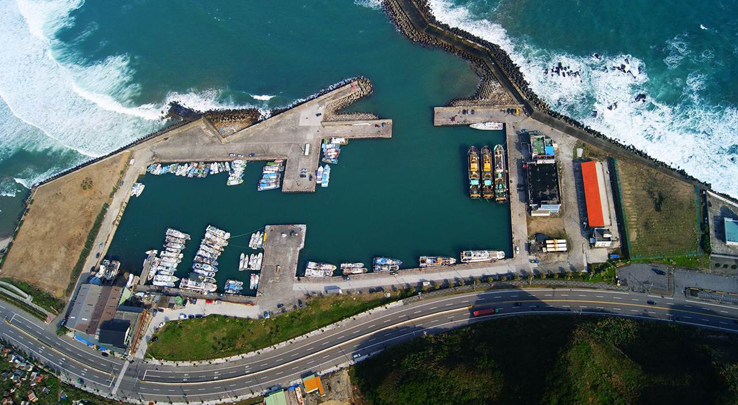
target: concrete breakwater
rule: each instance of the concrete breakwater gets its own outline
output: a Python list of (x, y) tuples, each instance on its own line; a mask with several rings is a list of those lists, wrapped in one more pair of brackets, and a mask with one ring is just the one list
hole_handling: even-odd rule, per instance
[[(702, 188), (711, 188), (710, 184), (695, 178), (680, 168), (675, 168), (654, 158), (630, 145), (624, 144), (615, 139), (610, 138), (572, 118), (552, 110), (530, 87), (519, 68), (505, 51), (497, 45), (467, 32), (438, 21), (434, 15), (427, 0), (384, 0), (383, 7), (390, 19), (401, 32), (414, 42), (427, 46), (440, 48), (468, 60), (481, 79), (480, 85), (475, 98), (483, 96), (480, 89), (492, 78), (496, 79), (526, 111), (531, 117), (567, 134), (594, 145), (612, 154), (638, 161), (664, 173)], [(724, 194), (719, 194), (734, 201), (735, 199)]]

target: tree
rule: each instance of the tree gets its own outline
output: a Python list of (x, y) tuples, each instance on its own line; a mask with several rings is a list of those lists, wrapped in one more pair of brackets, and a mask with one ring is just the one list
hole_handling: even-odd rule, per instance
[(518, 281), (522, 278), (521, 277), (519, 273), (515, 273), (514, 276), (514, 280)]
[(545, 279), (547, 278), (547, 275), (545, 271), (543, 272), (541, 272), (540, 275), (540, 279), (544, 280)]

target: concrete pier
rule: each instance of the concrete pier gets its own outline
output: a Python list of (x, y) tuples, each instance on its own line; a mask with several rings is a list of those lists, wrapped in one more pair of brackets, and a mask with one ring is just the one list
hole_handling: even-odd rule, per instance
[[(498, 106), (459, 106), (435, 107), (433, 120), (434, 126), (442, 126), (467, 125), (492, 121), (493, 122), (504, 122), (519, 121), (524, 118), (523, 109), (523, 105), (502, 105)], [(516, 115), (515, 111), (519, 112)]]
[(292, 298), (292, 286), (296, 274), (300, 250), (304, 248), (307, 226), (303, 224), (293, 225), (268, 225), (265, 229), (266, 238), (263, 246), (264, 254), (259, 287), (257, 291), (258, 302), (261, 307), (274, 307), (278, 303)]
[(255, 161), (282, 159), (286, 160), (282, 184), (282, 192), (314, 192), (316, 187), (315, 173), (320, 163), (321, 151), (320, 145), (323, 139), (338, 137), (355, 139), (392, 138), (392, 119), (375, 119), (369, 114), (363, 114), (363, 119), (357, 119), (352, 115), (343, 116), (336, 113), (337, 106), (347, 105), (364, 95), (366, 90), (352, 82), (259, 123), (230, 135), (221, 134), (206, 120), (202, 119), (182, 131), (136, 147), (142, 163), (148, 164), (151, 160), (161, 162), (207, 162), (240, 159)]

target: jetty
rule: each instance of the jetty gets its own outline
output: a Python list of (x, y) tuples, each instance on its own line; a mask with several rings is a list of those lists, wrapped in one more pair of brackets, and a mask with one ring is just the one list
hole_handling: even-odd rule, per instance
[[(601, 149), (615, 157), (627, 159), (646, 165), (663, 173), (701, 188), (710, 189), (710, 185), (692, 177), (682, 170), (673, 168), (628, 145), (621, 144), (617, 140), (609, 138), (577, 121), (553, 110), (532, 91), (519, 68), (504, 50), (499, 46), (467, 32), (438, 21), (433, 14), (427, 0), (386, 0), (383, 4), (386, 12), (398, 29), (412, 41), (428, 46), (440, 48), (466, 59), (472, 63), (481, 80), (480, 87), (484, 87), (490, 80), (495, 80), (503, 87), (515, 104), (523, 105), (523, 112), (535, 121)], [(468, 108), (476, 108), (473, 103), (469, 103)], [(454, 106), (458, 108), (460, 103), (455, 101)]]

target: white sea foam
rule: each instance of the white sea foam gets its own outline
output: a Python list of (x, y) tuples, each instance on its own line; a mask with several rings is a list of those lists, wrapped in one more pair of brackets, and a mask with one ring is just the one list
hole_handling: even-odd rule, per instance
[(252, 98), (256, 100), (263, 101), (268, 101), (275, 97), (274, 95), (251, 95)]
[[(630, 55), (606, 55), (596, 58), (589, 56), (569, 55), (537, 48), (524, 41), (510, 38), (502, 26), (474, 16), (466, 8), (452, 4), (449, 0), (429, 0), (435, 16), (443, 22), (467, 31), (502, 47), (519, 66), (534, 91), (555, 109), (573, 117), (611, 137), (631, 145), (675, 167), (683, 169), (695, 177), (710, 182), (716, 190), (738, 196), (738, 165), (727, 156), (729, 146), (737, 143), (734, 128), (738, 127), (738, 111), (734, 106), (724, 107), (710, 105), (700, 94), (708, 79), (699, 72), (694, 72), (685, 79), (684, 93), (677, 105), (662, 103), (647, 91), (649, 80), (647, 68), (641, 60)], [(683, 36), (677, 36), (665, 44), (669, 54), (664, 62), (673, 70), (692, 54)], [(544, 73), (546, 68), (553, 67), (559, 63), (579, 72), (579, 76), (561, 76)], [(646, 94), (646, 102), (634, 102), (638, 94)], [(703, 53), (699, 57), (712, 57), (712, 52)], [(624, 65), (624, 69), (613, 69)]]
[(354, 0), (354, 4), (365, 7), (373, 9), (381, 9), (382, 1), (383, 0)]

